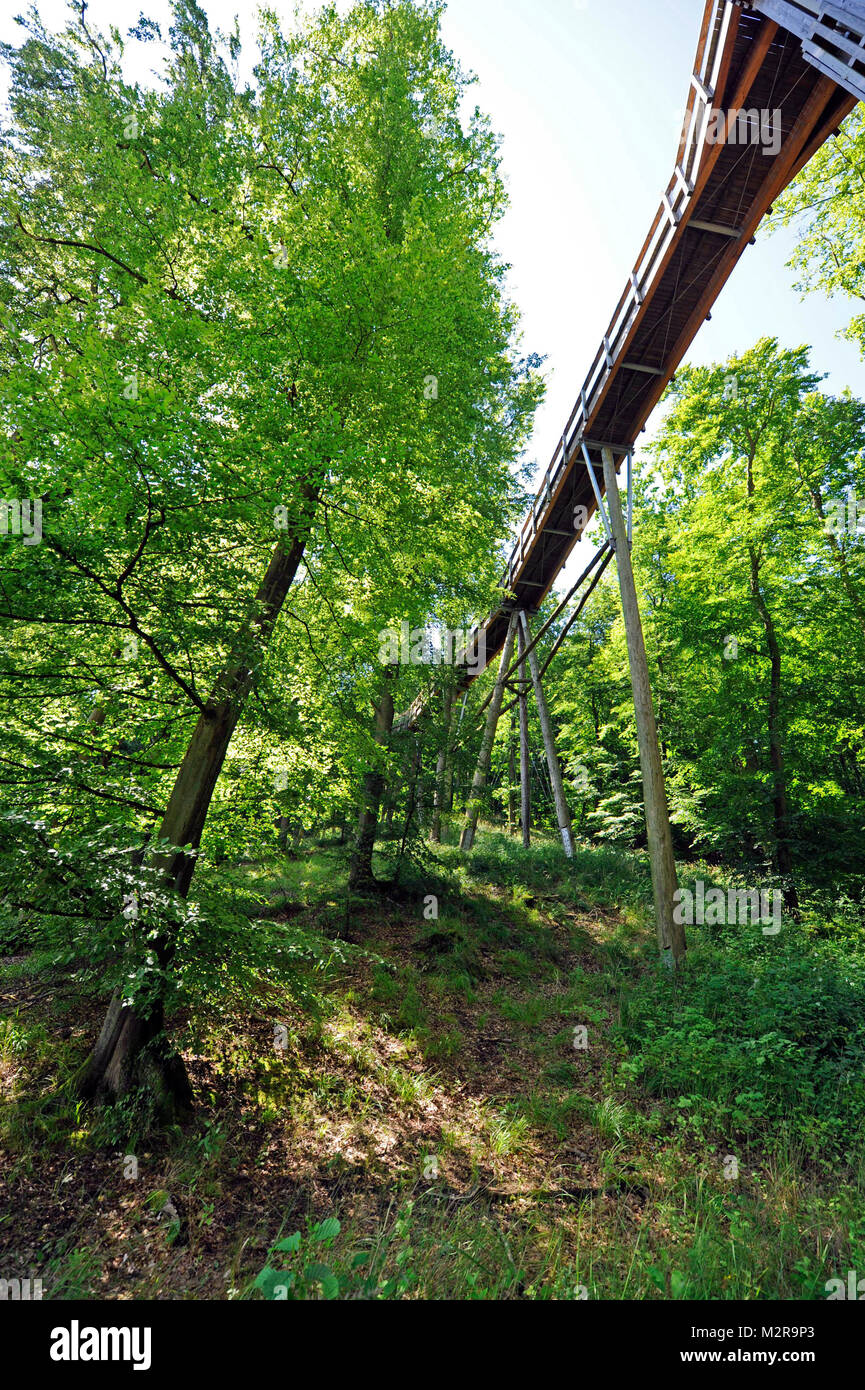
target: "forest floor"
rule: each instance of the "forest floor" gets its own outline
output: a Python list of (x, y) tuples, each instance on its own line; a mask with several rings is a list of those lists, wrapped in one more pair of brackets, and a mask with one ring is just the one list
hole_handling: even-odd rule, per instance
[[(348, 899), (344, 850), (322, 843), (278, 864), (243, 866), (251, 891), (275, 904), (270, 914), (325, 948), (299, 955), (290, 981), (261, 980), (244, 1008), (188, 1007), (171, 1021), (192, 1078), (198, 1108), (191, 1124), (147, 1139), (134, 1138), (134, 1115), (84, 1109), (62, 1091), (98, 1031), (105, 1000), (80, 996), (68, 975), (35, 952), (0, 960), (0, 1172), (0, 1272), (43, 1279), (44, 1297), (105, 1299), (290, 1297), (395, 1298), (826, 1298), (826, 1281), (865, 1267), (862, 1146), (863, 1083), (861, 943), (806, 924), (770, 941), (758, 928), (692, 929), (687, 964), (676, 981), (659, 962), (649, 919), (648, 869), (642, 856), (583, 846), (572, 865), (550, 839), (525, 852), (502, 834), (484, 832), (469, 862), (451, 844), (378, 896)], [(268, 933), (269, 918), (252, 916), (249, 931)]]

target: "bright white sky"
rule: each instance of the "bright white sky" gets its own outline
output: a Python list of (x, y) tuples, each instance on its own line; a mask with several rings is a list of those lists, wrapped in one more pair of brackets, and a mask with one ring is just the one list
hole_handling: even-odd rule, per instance
[[(704, 0), (506, 0), (451, 0), (444, 18), (445, 39), (463, 64), (480, 78), (471, 94), (504, 138), (503, 159), (512, 205), (497, 235), (502, 254), (511, 266), (511, 293), (523, 312), (524, 348), (547, 356), (548, 394), (538, 416), (530, 453), (541, 468), (547, 464), (672, 173)], [(697, 362), (719, 361), (772, 333), (786, 346), (813, 345), (813, 368), (830, 373), (828, 387), (865, 393), (865, 370), (856, 349), (836, 336), (853, 312), (851, 303), (814, 296), (803, 301), (792, 288), (793, 274), (785, 265), (794, 243), (792, 232), (761, 236), (748, 250), (686, 360)], [(131, 26), (141, 11), (167, 28), (167, 0), (92, 0), (87, 19), (94, 27)], [(213, 24), (228, 31), (239, 8), (243, 41), (251, 46), (255, 32), (255, 6), (231, 0), (199, 0)], [(44, 0), (39, 9), (49, 26), (61, 25), (66, 15), (65, 0)], [(19, 43), (22, 32), (8, 13), (0, 21), (2, 39)], [(294, 0), (273, 0), (273, 8), (291, 22)]]

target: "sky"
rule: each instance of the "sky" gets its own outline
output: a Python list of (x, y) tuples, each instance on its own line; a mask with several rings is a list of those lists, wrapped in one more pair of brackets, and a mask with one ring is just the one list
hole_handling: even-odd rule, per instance
[[(549, 461), (672, 173), (703, 11), (701, 0), (450, 0), (443, 21), (444, 39), (465, 68), (478, 75), (470, 100), (486, 112), (503, 138), (502, 157), (511, 204), (497, 231), (498, 248), (510, 268), (508, 290), (522, 312), (523, 349), (546, 357), (547, 398), (538, 412), (528, 455), (542, 470)], [(865, 393), (865, 367), (855, 346), (837, 337), (854, 312), (850, 301), (801, 295), (793, 289), (794, 273), (786, 265), (795, 244), (794, 228), (769, 235), (763, 230), (745, 254), (685, 361), (697, 363), (721, 361), (765, 335), (776, 335), (783, 346), (813, 345), (812, 367), (828, 374), (828, 389)], [(103, 29), (113, 22), (125, 31), (143, 12), (163, 23), (167, 15), (166, 0), (91, 0), (87, 22)], [(254, 43), (256, 6), (229, 0), (199, 0), (213, 25), (229, 30), (237, 13), (244, 42)], [(44, 0), (39, 11), (51, 28), (64, 22), (64, 0)], [(0, 17), (0, 38), (19, 43), (22, 30), (11, 20), (19, 6)], [(272, 0), (272, 7), (291, 24), (295, 0)], [(644, 438), (646, 442), (658, 425), (656, 412)]]

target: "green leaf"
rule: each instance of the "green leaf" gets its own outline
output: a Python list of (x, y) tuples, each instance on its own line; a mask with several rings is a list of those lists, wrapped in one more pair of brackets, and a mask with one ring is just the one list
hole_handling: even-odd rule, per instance
[(276, 1289), (285, 1286), (289, 1289), (294, 1287), (296, 1276), (292, 1271), (279, 1271), (269, 1267), (265, 1267), (256, 1278), (253, 1286), (262, 1292), (266, 1299), (273, 1300)]
[(290, 1252), (293, 1253), (299, 1250), (301, 1243), (301, 1236), (299, 1232), (296, 1232), (278, 1243), (273, 1248), (274, 1251)]
[(307, 1283), (317, 1283), (321, 1285), (325, 1299), (330, 1300), (337, 1299), (339, 1292), (339, 1281), (330, 1269), (322, 1264), (315, 1263), (306, 1267), (304, 1271), (304, 1278)]
[(686, 1276), (681, 1272), (674, 1269), (671, 1273), (670, 1286), (673, 1297), (677, 1299), (684, 1297), (688, 1287), (688, 1281)]
[(318, 1243), (334, 1238), (339, 1232), (341, 1228), (339, 1220), (334, 1217), (328, 1217), (316, 1226), (312, 1227), (309, 1234), (309, 1238), (311, 1242)]

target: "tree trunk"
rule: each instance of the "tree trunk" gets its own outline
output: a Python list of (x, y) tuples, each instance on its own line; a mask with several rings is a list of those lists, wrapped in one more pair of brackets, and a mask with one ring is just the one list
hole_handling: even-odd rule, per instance
[[(300, 533), (287, 551), (280, 542), (275, 548), (255, 601), (255, 612), (244, 635), (236, 643), (228, 665), (219, 676), (198, 718), (172, 790), (157, 838), (170, 843), (173, 851), (155, 855), (152, 860), (181, 899), (188, 894), (209, 806), (230, 743), (283, 603), (300, 564), (320, 492), (320, 484), (306, 483), (303, 488)], [(162, 1119), (190, 1111), (192, 1090), (181, 1057), (171, 1051), (164, 1028), (164, 1000), (160, 996), (146, 1009), (123, 1004), (120, 989), (112, 997), (100, 1036), (78, 1079), (81, 1095), (115, 1101), (141, 1085), (157, 1097), (157, 1110)], [(152, 946), (164, 979), (171, 967), (176, 944), (172, 936), (163, 933)]]
[(444, 811), (451, 815), (454, 810), (455, 798), (454, 775), (454, 766), (456, 754), (456, 746), (459, 741), (460, 731), (468, 700), (468, 690), (463, 696), (459, 717), (446, 762), (445, 777)]
[[(356, 838), (349, 871), (349, 890), (362, 890), (376, 886), (372, 865), (372, 858), (378, 825), (379, 808), (386, 783), (385, 775), (374, 767), (366, 772), (364, 779)], [(390, 687), (391, 671), (385, 670), (382, 693), (375, 709), (375, 721), (374, 736), (377, 744), (384, 746), (387, 742), (391, 732), (394, 716), (394, 702)]]
[(416, 757), (415, 790), (415, 800), (418, 824), (421, 829), (425, 828), (427, 816), (427, 808), (423, 778), (422, 758), (420, 742), (418, 741)]
[(420, 738), (416, 742), (412, 771), (407, 792), (405, 817), (399, 850), (397, 856), (394, 879), (398, 880), (404, 856), (413, 817), (418, 804), (417, 790), (422, 768), (422, 759)]
[(146, 1015), (122, 1003), (122, 994), (117, 990), (112, 998), (98, 1039), (79, 1084), (81, 1098), (90, 1099), (98, 1095), (114, 1101), (140, 1087), (144, 1091), (149, 1105), (149, 1118), (156, 1123), (167, 1123), (190, 1116), (193, 1108), (193, 1094), (182, 1057), (172, 1050), (165, 1031), (163, 1006), (159, 1000)]

